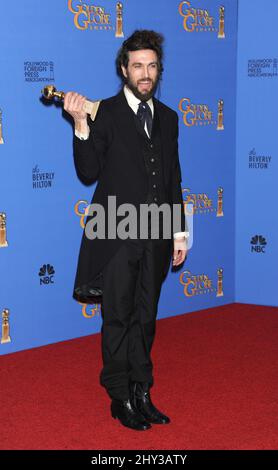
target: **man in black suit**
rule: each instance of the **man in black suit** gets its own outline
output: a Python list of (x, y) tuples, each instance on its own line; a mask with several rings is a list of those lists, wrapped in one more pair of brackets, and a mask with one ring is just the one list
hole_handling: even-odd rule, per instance
[[(65, 93), (64, 108), (74, 119), (74, 160), (78, 176), (84, 184), (92, 184), (98, 180), (91, 204), (99, 204), (104, 208), (105, 237), (93, 237), (94, 224), (93, 215), (96, 211), (89, 212), (82, 237), (73, 296), (78, 299), (75, 293), (97, 288), (102, 292), (102, 348), (103, 366), (100, 376), (100, 382), (106, 389), (111, 399), (111, 413), (114, 418), (118, 418), (123, 425), (138, 430), (150, 429), (151, 423), (160, 424), (170, 423), (170, 419), (155, 407), (150, 396), (150, 389), (153, 385), (153, 366), (150, 355), (155, 333), (157, 309), (162, 283), (168, 272), (172, 253), (174, 266), (180, 265), (186, 257), (188, 232), (184, 213), (181, 186), (182, 179), (178, 153), (178, 114), (154, 97), (163, 69), (162, 35), (150, 30), (137, 30), (122, 44), (117, 57), (117, 71), (123, 82), (122, 90), (116, 95), (101, 101), (94, 122), (82, 109), (86, 97), (74, 92)], [(173, 217), (173, 203), (180, 209), (180, 230), (174, 230), (167, 239), (162, 231), (162, 223), (160, 218), (157, 238), (152, 238), (151, 226), (152, 220), (148, 218), (148, 237), (140, 237), (140, 216), (132, 220), (138, 224), (136, 235), (126, 239), (116, 231), (113, 235), (107, 228), (112, 216), (108, 214), (108, 198), (116, 195), (116, 208), (129, 202), (139, 214), (141, 204), (169, 205)]]

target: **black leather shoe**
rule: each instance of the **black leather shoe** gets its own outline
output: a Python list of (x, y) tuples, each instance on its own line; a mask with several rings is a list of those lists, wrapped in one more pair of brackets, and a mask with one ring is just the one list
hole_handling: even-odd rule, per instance
[(118, 418), (121, 423), (125, 426), (137, 430), (146, 430), (152, 427), (139, 412), (135, 410), (130, 401), (130, 399), (122, 400), (112, 399), (111, 406), (111, 413), (113, 418)]
[(164, 414), (157, 409), (152, 402), (150, 395), (148, 384), (144, 384), (139, 382), (131, 382), (131, 403), (135, 409), (141, 413), (149, 423), (158, 424), (166, 424), (170, 423), (170, 418)]

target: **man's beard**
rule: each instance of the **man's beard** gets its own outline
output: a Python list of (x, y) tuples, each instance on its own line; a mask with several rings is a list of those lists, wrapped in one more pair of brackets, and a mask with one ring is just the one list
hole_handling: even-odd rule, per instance
[(131, 80), (129, 74), (127, 74), (126, 83), (126, 84), (137, 98), (141, 101), (148, 101), (155, 93), (159, 80), (159, 74), (157, 77), (154, 83), (152, 79), (148, 79), (144, 80), (144, 79), (138, 81), (148, 81), (153, 84), (149, 91), (144, 92), (146, 93), (141, 93), (138, 89), (137, 85), (134, 85)]

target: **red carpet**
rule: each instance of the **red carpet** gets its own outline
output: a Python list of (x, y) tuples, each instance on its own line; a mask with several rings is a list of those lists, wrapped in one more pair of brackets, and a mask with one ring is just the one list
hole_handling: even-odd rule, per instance
[(277, 396), (278, 320), (278, 309), (273, 307), (253, 306), (241, 304), (233, 304), (157, 321), (157, 332), (152, 354), (154, 365), (155, 383), (152, 389), (153, 403), (172, 418), (172, 423), (165, 425), (153, 425), (151, 430), (140, 432), (125, 428), (110, 416), (110, 400), (104, 389), (98, 384), (101, 365), (100, 335), (92, 335), (82, 338), (7, 355), (1, 357), (1, 410), (0, 415), (2, 432), (0, 449), (184, 449), (278, 449), (278, 400)]

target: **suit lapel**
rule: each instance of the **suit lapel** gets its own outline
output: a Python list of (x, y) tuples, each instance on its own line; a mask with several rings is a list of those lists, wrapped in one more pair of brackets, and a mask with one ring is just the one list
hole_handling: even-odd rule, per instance
[(123, 88), (115, 97), (115, 105), (113, 106), (112, 111), (114, 118), (114, 122), (121, 141), (125, 144), (129, 151), (130, 155), (135, 165), (137, 165), (142, 172), (146, 174), (144, 162), (140, 153), (140, 147), (141, 149), (138, 133), (134, 121), (134, 113), (128, 104), (124, 93)]
[(166, 186), (167, 184), (170, 173), (171, 156), (170, 152), (169, 131), (169, 121), (167, 118), (167, 116), (160, 103), (157, 99), (153, 97), (154, 111), (158, 117), (158, 124), (160, 128), (161, 146), (161, 154), (163, 167), (164, 179)]

